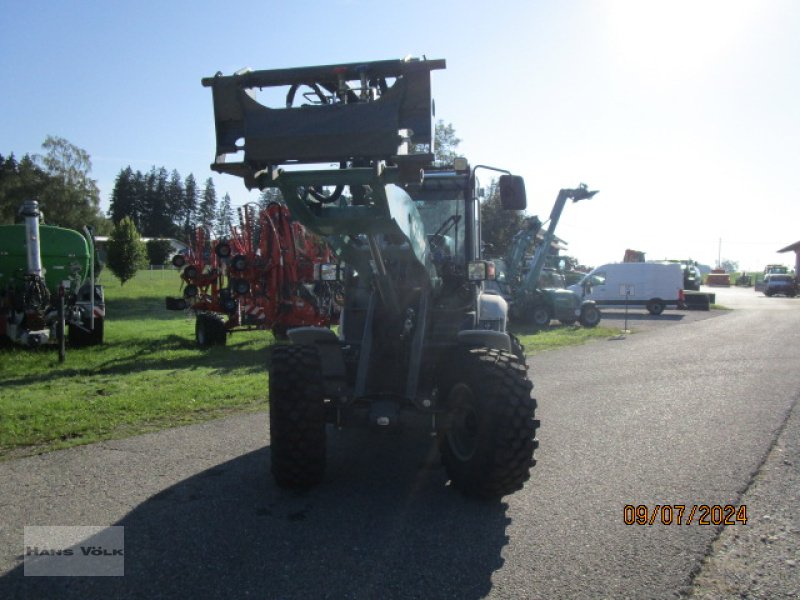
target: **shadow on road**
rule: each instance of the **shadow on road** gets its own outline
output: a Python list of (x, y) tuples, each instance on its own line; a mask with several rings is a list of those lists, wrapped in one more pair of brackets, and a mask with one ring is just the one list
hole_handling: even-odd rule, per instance
[[(633, 312), (629, 312), (626, 318), (630, 321), (661, 321), (676, 322), (684, 319), (684, 314), (664, 313), (657, 315), (652, 315), (648, 313)], [(602, 313), (603, 319), (625, 320), (625, 310), (613, 310), (603, 306)]]
[(247, 596), (262, 598), (483, 598), (492, 590), (492, 574), (503, 565), (502, 551), (507, 543), (507, 504), (499, 502), (487, 503), (467, 499), (447, 486), (432, 438), (421, 434), (397, 436), (353, 431), (331, 434), (327, 480), (315, 490), (300, 494), (279, 490), (268, 473), (269, 448), (261, 449), (217, 466), (167, 488), (135, 508), (117, 524), (125, 527), (125, 577), (24, 577), (22, 565), (0, 580), (0, 598), (141, 598), (158, 597), (239, 598)]

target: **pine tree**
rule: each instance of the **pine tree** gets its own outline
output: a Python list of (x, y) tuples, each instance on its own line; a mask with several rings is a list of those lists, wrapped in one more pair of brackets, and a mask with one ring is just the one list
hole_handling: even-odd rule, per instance
[(133, 221), (130, 217), (125, 217), (115, 225), (110, 237), (107, 250), (107, 266), (120, 280), (122, 285), (134, 276), (138, 269), (144, 267), (146, 251)]
[(166, 185), (166, 202), (167, 216), (169, 220), (169, 231), (161, 233), (165, 237), (173, 237), (183, 229), (184, 195), (184, 189), (181, 177), (177, 170), (173, 170)]
[(108, 214), (114, 224), (119, 223), (124, 217), (131, 217), (135, 223), (137, 220), (137, 212), (136, 191), (134, 185), (134, 173), (129, 165), (128, 167), (120, 171), (116, 179), (110, 203)]
[(137, 230), (141, 231), (143, 228), (144, 221), (147, 210), (147, 175), (138, 170), (134, 173), (133, 182), (134, 205), (133, 216), (133, 220)]
[(181, 226), (182, 232), (185, 239), (191, 240), (196, 226), (196, 215), (198, 208), (198, 188), (194, 176), (190, 173), (186, 178), (184, 183), (183, 204), (181, 214), (183, 222)]
[(36, 165), (32, 158), (26, 154), (18, 162), (12, 153), (6, 160), (0, 155), (0, 224), (12, 224), (17, 220), (19, 208), (26, 199), (33, 198), (38, 199), (50, 180), (49, 176), (40, 168)]
[(209, 177), (206, 181), (197, 217), (197, 225), (204, 228), (207, 231), (213, 231), (217, 213), (217, 202), (215, 189), (213, 179)]
[(234, 216), (230, 196), (226, 193), (220, 203), (216, 221), (216, 229), (215, 231), (217, 239), (222, 239), (230, 236), (230, 230)]
[(279, 189), (275, 188), (265, 188), (259, 196), (258, 205), (263, 210), (267, 208), (271, 203), (276, 202), (282, 204), (286, 204)]

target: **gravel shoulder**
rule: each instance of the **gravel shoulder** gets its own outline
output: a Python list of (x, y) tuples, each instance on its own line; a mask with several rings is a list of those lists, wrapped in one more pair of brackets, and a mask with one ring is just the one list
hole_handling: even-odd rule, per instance
[(759, 598), (792, 599), (800, 598), (800, 412), (796, 403), (764, 464), (741, 499), (741, 504), (747, 505), (749, 518), (747, 525), (726, 527), (714, 543), (695, 580), (690, 598), (698, 600), (720, 600), (732, 598), (755, 599)]

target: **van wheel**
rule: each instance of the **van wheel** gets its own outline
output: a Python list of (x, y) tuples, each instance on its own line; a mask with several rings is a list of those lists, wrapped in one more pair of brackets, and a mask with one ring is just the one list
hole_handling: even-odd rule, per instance
[(665, 308), (665, 304), (660, 300), (652, 300), (647, 303), (646, 307), (648, 311), (651, 315), (659, 315), (663, 312)]

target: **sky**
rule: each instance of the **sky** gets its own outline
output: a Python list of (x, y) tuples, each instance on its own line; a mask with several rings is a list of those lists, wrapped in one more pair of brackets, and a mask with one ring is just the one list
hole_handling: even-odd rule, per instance
[(228, 192), (237, 206), (257, 198), (238, 178), (211, 173), (215, 144), (211, 91), (199, 85), (201, 78), (246, 67), (265, 69), (422, 56), (447, 59), (447, 70), (432, 72), (437, 117), (453, 125), (462, 141), (458, 150), (472, 162), (506, 168), (526, 179), (529, 213), (547, 217), (559, 190), (585, 182), (600, 194), (565, 209), (556, 235), (569, 242), (569, 253), (589, 265), (621, 261), (626, 248), (645, 251), (648, 259), (691, 258), (713, 266), (719, 258), (737, 261), (744, 270), (760, 270), (768, 263), (794, 264), (794, 254), (775, 251), (800, 240), (800, 203), (796, 198), (800, 168), (800, 3), (793, 0), (522, 0), (485, 2), (436, 0), (385, 3), (366, 0), (288, 1), (81, 1), (0, 1), (0, 155), (38, 153), (47, 134), (62, 137), (89, 152), (105, 209), (118, 173), (127, 166), (143, 171), (162, 166), (202, 181), (213, 175), (218, 196)]

